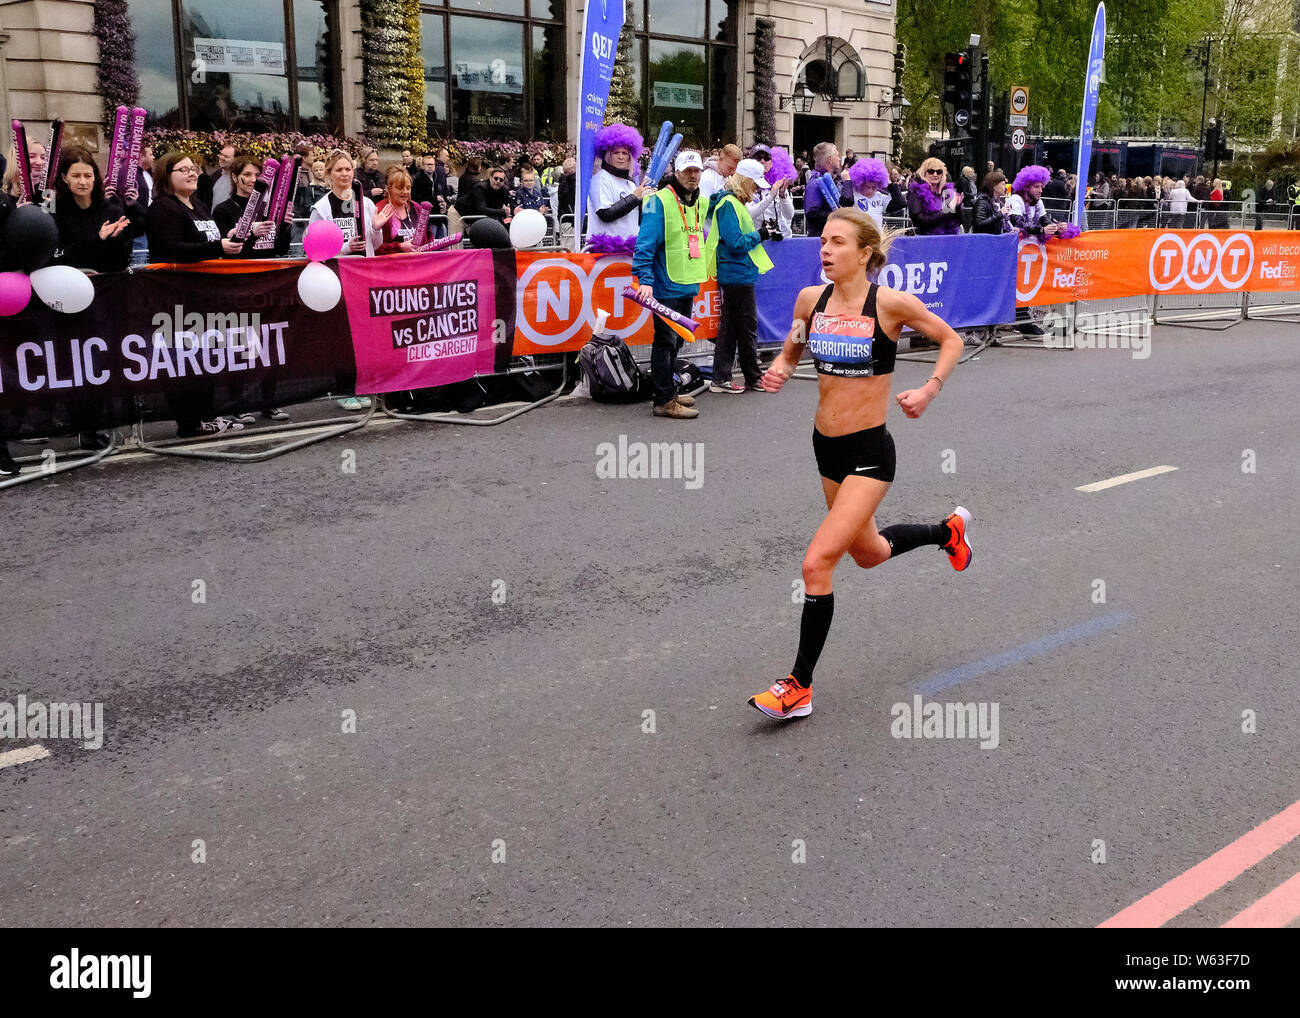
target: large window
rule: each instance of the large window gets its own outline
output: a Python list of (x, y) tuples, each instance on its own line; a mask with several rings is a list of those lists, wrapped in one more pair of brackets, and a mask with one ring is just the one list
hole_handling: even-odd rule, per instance
[(496, 137), (523, 137), (525, 126), (523, 24), (514, 22), (454, 16), (450, 20), (450, 36), (452, 41), (451, 80), (453, 133), (460, 138)]
[[(670, 119), (685, 139), (703, 140), (708, 134), (708, 108), (706, 104), (706, 46), (650, 38), (649, 43), (648, 126)], [(657, 136), (657, 131), (650, 131), (647, 136)]]
[(712, 147), (731, 142), (746, 144), (736, 136), (735, 103), (738, 88), (736, 47), (738, 0), (634, 0), (632, 21), (635, 31), (634, 62), (643, 120), (638, 126), (647, 139), (655, 137), (663, 120), (671, 120), (684, 137), (685, 145)]
[(448, 133), (447, 105), (447, 71), (445, 55), (445, 16), (425, 13), (421, 17), (421, 54), (424, 65), (426, 118), (428, 134), (433, 137), (442, 137)]
[(562, 86), (565, 74), (564, 45), (564, 26), (534, 25), (532, 29), (532, 49), (530, 57), (529, 89), (532, 101), (533, 123), (531, 137), (540, 140), (563, 140), (566, 134), (566, 109), (564, 103), (565, 90)]
[(322, 0), (292, 0), (293, 18), (293, 37), (296, 69), (298, 128), (302, 133), (328, 133), (336, 124), (333, 50), (335, 46), (334, 16), (330, 4)]
[(180, 109), (173, 28), (173, 14), (170, 0), (128, 0), (129, 12), (136, 37), (135, 62), (139, 84), (139, 104), (148, 110), (150, 126), (182, 127), (182, 115)]
[[(431, 137), (453, 136), (460, 139), (562, 139), (566, 136), (564, 0), (424, 0), (425, 11), (421, 19), (426, 70), (426, 104), (429, 109), (428, 129)], [(432, 56), (436, 55), (443, 70), (434, 73)], [(449, 1), (450, 11), (441, 13)]]
[(256, 0), (129, 0), (132, 25), (136, 35), (136, 63), (141, 85), (140, 102), (150, 113), (150, 126), (182, 126), (197, 130), (339, 132), (337, 45), (334, 31), (337, 0), (274, 0), (270, 4)]

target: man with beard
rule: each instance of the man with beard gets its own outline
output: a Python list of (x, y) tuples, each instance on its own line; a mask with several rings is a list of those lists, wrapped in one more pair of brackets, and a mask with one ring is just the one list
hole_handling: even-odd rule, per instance
[[(703, 220), (699, 187), (703, 164), (698, 151), (679, 152), (674, 165), (675, 173), (665, 187), (645, 198), (632, 266), (642, 298), (652, 298), (681, 314), (689, 317), (700, 286), (708, 277)], [(699, 416), (692, 397), (678, 393), (673, 369), (684, 338), (656, 314), (651, 361), (654, 415), (678, 419), (691, 419)]]

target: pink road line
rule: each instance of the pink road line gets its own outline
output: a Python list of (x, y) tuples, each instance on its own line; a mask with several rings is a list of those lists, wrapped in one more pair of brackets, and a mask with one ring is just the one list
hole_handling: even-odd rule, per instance
[[(1097, 928), (1157, 928), (1210, 895), (1265, 858), (1300, 835), (1300, 800), (1230, 844), (1102, 923)], [(1289, 881), (1279, 891), (1293, 883)]]
[(1300, 872), (1251, 905), (1225, 923), (1221, 928), (1281, 928), (1300, 917)]

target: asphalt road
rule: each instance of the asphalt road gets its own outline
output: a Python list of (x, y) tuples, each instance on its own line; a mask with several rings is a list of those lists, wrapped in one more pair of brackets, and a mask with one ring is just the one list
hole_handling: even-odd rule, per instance
[[(100, 750), (56, 739), (0, 739), (0, 753), (40, 742), (51, 756), (0, 769), (0, 893), (7, 925), (668, 925), (1095, 926), (1292, 805), (1300, 795), (1296, 500), (1300, 487), (1300, 339), (1295, 325), (1249, 323), (1225, 333), (1157, 328), (1148, 360), (1120, 351), (989, 350), (960, 369), (919, 422), (890, 412), (900, 465), (879, 522), (936, 521), (961, 502), (972, 510), (973, 566), (956, 575), (941, 552), (924, 548), (866, 573), (846, 560), (836, 574), (836, 619), (816, 675), (812, 716), (780, 725), (745, 704), (792, 665), (801, 607), (791, 598), (804, 550), (824, 511), (810, 441), (815, 385), (792, 382), (781, 395), (701, 396), (698, 421), (652, 419), (648, 408), (561, 401), (494, 429), (387, 423), (265, 463), (230, 465), (129, 457), (0, 493), (6, 524), (0, 700), (102, 702), (106, 732)], [(892, 708), (926, 689), (925, 701), (998, 704), (998, 741), (894, 738)], [(702, 481), (597, 477), (598, 445), (626, 441), (702, 443)], [(1218, 926), (1300, 871), (1296, 839), (1173, 919), (1171, 925)], [(1091, 494), (1075, 487), (1161, 464), (1178, 470)], [(921, 384), (929, 365), (899, 362), (894, 390)]]

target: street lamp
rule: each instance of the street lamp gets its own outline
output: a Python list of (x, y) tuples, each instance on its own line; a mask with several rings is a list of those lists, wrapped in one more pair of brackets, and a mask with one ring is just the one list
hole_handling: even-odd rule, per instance
[(779, 109), (783, 110), (790, 105), (796, 113), (806, 114), (811, 111), (815, 98), (814, 93), (810, 90), (805, 82), (798, 82), (790, 96), (780, 96)]
[(877, 117), (885, 117), (893, 123), (899, 122), (903, 117), (905, 109), (910, 108), (912, 104), (905, 97), (895, 96), (893, 90), (888, 87), (882, 87), (880, 100), (877, 105)]

